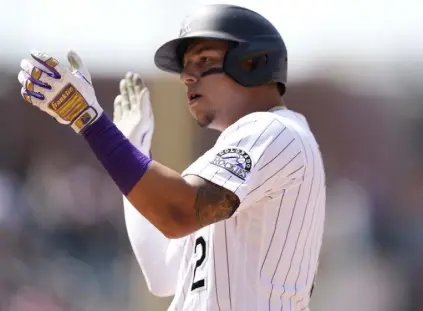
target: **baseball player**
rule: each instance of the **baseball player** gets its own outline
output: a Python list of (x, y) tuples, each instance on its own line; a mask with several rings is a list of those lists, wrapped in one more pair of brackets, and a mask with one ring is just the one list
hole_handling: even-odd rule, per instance
[(234, 5), (209, 5), (201, 8), (186, 19), (177, 38), (166, 43), (155, 53), (155, 64), (162, 70), (178, 74), (186, 87), (188, 109), (200, 126), (221, 131), (215, 145), (180, 174), (150, 158), (150, 146), (154, 123), (148, 90), (137, 75), (128, 73), (120, 85), (120, 95), (115, 99), (114, 124), (99, 105), (89, 73), (79, 56), (73, 50), (68, 53), (70, 68), (60, 64), (56, 59), (36, 50), (31, 52), (32, 59), (22, 59), (19, 77), (24, 99), (55, 118), (60, 123), (68, 125), (83, 138), (124, 195), (125, 214), (130, 241), (151, 291), (158, 296), (175, 296), (168, 310), (191, 311), (309, 310), (310, 298), (318, 265), (325, 215), (325, 174), (319, 147), (304, 117), (285, 107), (282, 100), (287, 83), (287, 53), (283, 39), (272, 24), (256, 12)]

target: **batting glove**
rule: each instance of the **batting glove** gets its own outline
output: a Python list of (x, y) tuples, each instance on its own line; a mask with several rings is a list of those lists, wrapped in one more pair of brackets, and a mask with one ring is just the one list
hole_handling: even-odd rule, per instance
[(59, 123), (69, 125), (78, 133), (84, 130), (101, 116), (103, 110), (98, 103), (92, 83), (90, 74), (84, 65), (80, 57), (73, 51), (68, 51), (67, 58), (71, 66), (67, 67), (60, 64), (56, 59), (36, 50), (32, 50), (30, 53), (32, 60), (26, 59), (21, 60), (21, 71), (19, 72), (18, 79), (22, 86), (21, 94), (26, 101), (32, 104), (56, 119)]
[(120, 82), (120, 94), (115, 98), (114, 105), (114, 112), (113, 116), (115, 124), (120, 130), (131, 142), (135, 146), (143, 153), (147, 155), (150, 154), (152, 138), (154, 130), (154, 117), (151, 105), (149, 90), (138, 75), (129, 72)]

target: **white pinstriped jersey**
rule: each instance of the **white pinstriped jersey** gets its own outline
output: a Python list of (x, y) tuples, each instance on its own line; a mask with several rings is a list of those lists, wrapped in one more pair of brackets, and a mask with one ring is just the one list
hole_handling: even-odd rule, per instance
[(214, 147), (207, 152), (183, 172), (183, 176), (192, 174), (200, 176), (232, 191), (240, 198), (241, 203), (234, 215), (227, 220), (206, 227), (184, 238), (184, 252), (174, 299), (168, 311), (281, 311), (309, 311), (310, 293), (317, 269), (324, 224), (326, 194), (324, 169), (318, 145), (304, 117), (288, 109), (278, 109), (270, 112), (258, 112), (247, 115), (228, 128), (221, 134)]

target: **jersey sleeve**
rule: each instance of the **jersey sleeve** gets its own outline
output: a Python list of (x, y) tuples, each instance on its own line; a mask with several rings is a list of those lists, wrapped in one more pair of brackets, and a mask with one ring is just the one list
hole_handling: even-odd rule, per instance
[(124, 214), (128, 237), (136, 259), (141, 269), (148, 288), (151, 293), (156, 296), (164, 297), (175, 295), (179, 269), (182, 261), (185, 238), (171, 240), (167, 238), (144, 217), (129, 201), (125, 196), (123, 196)]
[(291, 120), (277, 117), (271, 113), (253, 113), (236, 123), (222, 133), (215, 145), (184, 171), (182, 176), (191, 175), (196, 175), (225, 188), (236, 194), (241, 202), (240, 210), (270, 194), (295, 185), (296, 181), (300, 180), (305, 164), (301, 133), (302, 127)]

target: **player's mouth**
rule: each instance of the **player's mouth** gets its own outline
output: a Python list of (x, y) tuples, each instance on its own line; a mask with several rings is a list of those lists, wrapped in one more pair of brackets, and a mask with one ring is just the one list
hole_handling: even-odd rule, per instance
[(187, 94), (188, 100), (188, 104), (191, 105), (195, 103), (198, 99), (202, 97), (203, 96), (198, 93), (194, 92), (188, 92)]

